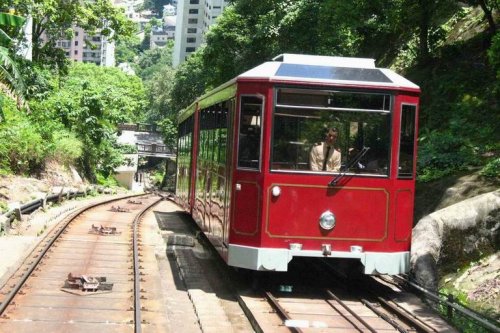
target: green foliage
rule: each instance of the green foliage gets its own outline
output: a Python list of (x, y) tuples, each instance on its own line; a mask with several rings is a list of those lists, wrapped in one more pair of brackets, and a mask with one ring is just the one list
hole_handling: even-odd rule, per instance
[(474, 148), (466, 144), (464, 137), (456, 136), (449, 131), (434, 131), (421, 134), (420, 139), (419, 160), (418, 158), (419, 181), (428, 181), (440, 178), (453, 172), (458, 170), (462, 170), (473, 163), (477, 157)]
[[(445, 318), (447, 318), (449, 322), (461, 332), (468, 333), (486, 333), (491, 332), (465, 314), (464, 316), (459, 312), (449, 307), (444, 303), (440, 303), (437, 307), (438, 312)], [(456, 304), (467, 307), (469, 305), (469, 301), (466, 293), (452, 288), (443, 288), (438, 291), (448, 300), (453, 300)]]
[(493, 178), (500, 179), (500, 158), (495, 158), (486, 164), (483, 168), (480, 173), (481, 175), (489, 178)]
[(0, 5), (0, 11), (12, 7), (23, 16), (31, 15), (33, 19), (33, 33), (32, 37), (33, 61), (39, 64), (45, 64), (64, 71), (68, 64), (63, 50), (57, 47), (56, 41), (60, 39), (68, 39), (72, 37), (74, 26), (82, 27), (90, 37), (94, 34), (99, 33), (113, 40), (117, 40), (130, 35), (135, 31), (135, 25), (127, 19), (121, 9), (115, 7), (110, 0), (80, 1), (29, 0), (5, 0)]
[(177, 127), (175, 123), (169, 118), (164, 118), (163, 120), (159, 122), (159, 126), (160, 126), (163, 138), (163, 141), (167, 147), (171, 149), (175, 149), (177, 145)]
[(119, 186), (118, 182), (117, 181), (112, 175), (108, 175), (106, 176), (100, 173), (97, 173), (96, 176), (97, 184), (100, 185), (107, 187), (115, 187)]
[(0, 127), (0, 142), (2, 143), (0, 147), (0, 168), (9, 170), (17, 174), (29, 174), (32, 169), (40, 169), (46, 155), (46, 150), (43, 139), (40, 134), (33, 131), (30, 122), (25, 119), (20, 120)]
[(140, 45), (141, 43), (139, 37), (135, 36), (130, 36), (130, 37), (119, 40), (116, 45), (115, 52), (115, 59), (117, 64), (124, 63), (133, 63), (139, 55), (140, 51)]
[(170, 0), (145, 0), (143, 4), (143, 8), (151, 10), (158, 15), (161, 15), (163, 8), (163, 6), (167, 4), (171, 4), (172, 1)]
[(172, 66), (172, 62), (173, 42), (169, 40), (164, 48), (158, 48), (147, 50), (138, 57), (136, 68), (137, 75), (141, 77), (145, 81), (151, 80), (155, 74), (156, 74), (162, 69), (167, 66), (170, 67)]
[(192, 103), (195, 99), (203, 94), (208, 88), (206, 84), (208, 81), (208, 74), (204, 67), (202, 57), (205, 48), (201, 47), (184, 62), (180, 65), (175, 74), (175, 80), (171, 92), (171, 106), (173, 110), (179, 111)]
[(152, 179), (154, 186), (159, 187), (161, 186), (164, 176), (164, 172), (160, 170), (155, 170), (152, 176)]
[(493, 70), (496, 74), (495, 87), (494, 86), (496, 96), (500, 96), (500, 34), (497, 33), (494, 37), (493, 37), (491, 46), (488, 51), (488, 58), (489, 62), (491, 65)]
[(148, 81), (146, 83), (148, 93), (149, 103), (148, 122), (155, 123), (166, 117), (173, 118), (178, 110), (172, 109), (171, 102), (172, 91), (174, 82), (175, 70), (170, 66), (164, 66)]
[(119, 151), (123, 154), (137, 154), (138, 150), (136, 145), (126, 144), (117, 144)]
[(2, 213), (2, 214), (8, 211), (8, 206), (6, 202), (0, 201), (0, 213)]
[(113, 135), (116, 130), (116, 124), (123, 122), (135, 122), (140, 121), (146, 104), (145, 91), (141, 81), (138, 77), (128, 75), (116, 68), (99, 67), (92, 64), (73, 63), (69, 71), (69, 76), (60, 81), (59, 87), (42, 99), (35, 99), (32, 103), (33, 112), (29, 115), (33, 122), (33, 127), (41, 133), (42, 137), (51, 142), (52, 133), (64, 129), (74, 134), (72, 138), (67, 137), (67, 143), (76, 140), (81, 143), (74, 148), (80, 147), (82, 151), (75, 150), (74, 155), (63, 154), (66, 161), (79, 157), (79, 166), (85, 176), (89, 179), (93, 179), (95, 172), (99, 171), (106, 176), (112, 173), (114, 168), (122, 164), (122, 155), (115, 144)]
[(66, 166), (74, 164), (82, 155), (83, 151), (83, 145), (81, 141), (77, 138), (75, 134), (70, 132), (66, 130), (59, 130), (61, 131), (54, 132), (52, 136), (52, 145), (50, 145), (50, 151), (48, 152), (49, 158), (51, 158)]
[(16, 98), (18, 101), (19, 106), (24, 105), (24, 99), (25, 87), (23, 79), (19, 72), (18, 67), (13, 56), (12, 41), (11, 36), (5, 31), (2, 28), (10, 29), (14, 37), (20, 28), (24, 23), (25, 19), (19, 16), (6, 13), (0, 13), (0, 90)]

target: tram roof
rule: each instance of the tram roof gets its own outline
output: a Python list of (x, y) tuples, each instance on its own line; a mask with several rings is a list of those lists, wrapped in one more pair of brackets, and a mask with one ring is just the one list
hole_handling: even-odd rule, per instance
[(274, 58), (272, 62), (266, 62), (238, 76), (237, 79), (267, 79), (272, 81), (311, 82), (330, 84), (339, 84), (373, 86), (381, 86), (381, 87), (419, 90), (418, 86), (400, 75), (389, 69), (375, 67), (375, 59), (308, 55), (290, 54), (283, 54)]
[(406, 89), (419, 92), (420, 87), (390, 69), (375, 67), (375, 59), (361, 58), (292, 54), (283, 54), (274, 58), (271, 62), (266, 62), (243, 73), (199, 98), (179, 114), (178, 121), (184, 120), (195, 111), (197, 101), (202, 101), (208, 105), (236, 93), (236, 88), (233, 84), (240, 79), (261, 80), (266, 80), (274, 82), (306, 83), (327, 84), (325, 85), (369, 86), (390, 89)]

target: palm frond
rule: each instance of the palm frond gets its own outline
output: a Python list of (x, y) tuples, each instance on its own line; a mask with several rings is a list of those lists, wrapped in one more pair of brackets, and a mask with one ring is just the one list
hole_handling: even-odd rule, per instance
[(24, 94), (25, 88), (23, 80), (17, 68), (15, 63), (9, 55), (8, 49), (4, 47), (0, 46), (0, 89), (7, 93), (7, 94), (16, 98), (19, 106), (25, 105)]

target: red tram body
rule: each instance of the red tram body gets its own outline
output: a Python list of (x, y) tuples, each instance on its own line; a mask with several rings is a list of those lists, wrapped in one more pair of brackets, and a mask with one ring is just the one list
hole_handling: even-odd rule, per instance
[[(375, 67), (374, 59), (366, 59), (285, 54), (250, 70), (201, 97), (180, 113), (176, 193), (176, 200), (194, 219), (229, 265), (254, 270), (285, 271), (294, 256), (357, 259), (364, 265), (364, 274), (400, 274), (408, 271), (413, 214), (419, 87), (392, 71)], [(309, 170), (310, 149), (322, 139), (325, 126), (337, 127), (339, 134), (336, 148), (341, 154), (342, 168), (336, 172)]]

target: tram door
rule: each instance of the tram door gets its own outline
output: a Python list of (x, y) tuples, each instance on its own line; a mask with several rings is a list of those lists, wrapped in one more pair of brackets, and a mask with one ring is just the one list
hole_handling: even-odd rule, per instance
[(259, 230), (261, 191), (261, 186), (259, 182), (262, 165), (262, 126), (264, 98), (259, 95), (242, 95), (240, 98), (238, 124), (237, 160), (234, 181), (233, 195), (234, 199), (233, 216), (231, 229), (235, 236), (255, 236)]

